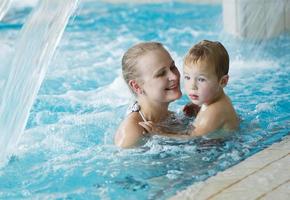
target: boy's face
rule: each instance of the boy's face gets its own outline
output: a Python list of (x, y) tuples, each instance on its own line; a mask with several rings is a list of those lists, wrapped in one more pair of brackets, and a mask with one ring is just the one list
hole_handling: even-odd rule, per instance
[(174, 62), (168, 52), (162, 49), (158, 49), (147, 53), (139, 59), (138, 64), (138, 68), (140, 76), (139, 78), (142, 82), (141, 86), (144, 93), (149, 100), (154, 101), (163, 102), (167, 103), (175, 100), (181, 97), (180, 82), (180, 74)]
[(216, 74), (213, 66), (209, 66), (212, 64), (210, 63), (205, 61), (199, 60), (197, 62), (188, 66), (184, 66), (184, 81), (185, 89), (189, 98), (190, 98), (193, 103), (200, 106), (203, 104), (207, 105), (212, 103), (218, 98), (221, 93), (223, 87), (221, 85)]

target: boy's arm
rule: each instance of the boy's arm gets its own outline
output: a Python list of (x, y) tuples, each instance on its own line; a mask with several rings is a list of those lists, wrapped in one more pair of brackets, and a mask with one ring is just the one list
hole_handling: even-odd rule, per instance
[(198, 117), (199, 119), (194, 122), (194, 125), (195, 127), (190, 134), (190, 135), (195, 136), (201, 136), (206, 135), (215, 131), (221, 129), (224, 123), (224, 113), (223, 113), (221, 108), (217, 107), (211, 107), (204, 111), (203, 110), (202, 116)]

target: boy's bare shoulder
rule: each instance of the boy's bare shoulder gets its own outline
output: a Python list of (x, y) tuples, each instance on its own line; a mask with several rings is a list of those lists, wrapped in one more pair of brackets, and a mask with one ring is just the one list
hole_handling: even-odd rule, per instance
[(218, 101), (214, 103), (210, 106), (209, 106), (211, 110), (217, 112), (215, 113), (225, 114), (229, 112), (232, 112), (233, 111), (233, 107), (231, 101), (229, 97), (225, 95), (225, 96)]
[(205, 110), (200, 113), (201, 114), (200, 117), (203, 118), (202, 122), (209, 124), (218, 124), (222, 127), (224, 123), (228, 121), (228, 118), (234, 114), (234, 110), (230, 101), (227, 100), (229, 99), (222, 99), (220, 100), (215, 102), (207, 106)]
[(213, 103), (208, 106), (207, 105), (206, 112), (209, 116), (210, 115), (215, 118), (222, 116), (226, 113), (229, 108), (230, 105), (226, 102), (224, 101), (218, 101), (214, 103)]
[(237, 127), (239, 123), (238, 117), (234, 108), (229, 97), (225, 96), (221, 101), (215, 103), (217, 104), (213, 105), (211, 115), (212, 113), (212, 117), (214, 117), (218, 119), (223, 121), (223, 129), (227, 129), (231, 130), (237, 128)]

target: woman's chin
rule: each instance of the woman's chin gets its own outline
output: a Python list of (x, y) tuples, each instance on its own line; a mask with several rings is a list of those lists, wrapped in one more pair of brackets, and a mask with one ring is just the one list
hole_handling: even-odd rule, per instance
[(165, 90), (166, 92), (164, 93), (165, 97), (167, 100), (167, 102), (171, 102), (176, 100), (180, 98), (182, 95), (181, 91), (179, 90), (181, 89), (176, 89), (178, 88), (170, 90)]
[(174, 101), (180, 98), (182, 95), (181, 91), (177, 92), (175, 94), (171, 95), (170, 99), (172, 100), (170, 101)]
[(180, 90), (177, 95), (177, 99), (181, 98), (182, 94), (182, 92)]

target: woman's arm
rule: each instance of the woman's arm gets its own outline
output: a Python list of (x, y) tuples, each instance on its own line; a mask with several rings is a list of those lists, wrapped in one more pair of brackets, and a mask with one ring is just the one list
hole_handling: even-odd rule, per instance
[(148, 133), (154, 134), (161, 135), (173, 138), (177, 138), (188, 139), (196, 137), (200, 137), (221, 129), (223, 124), (224, 118), (223, 118), (221, 113), (217, 112), (204, 112), (203, 111), (202, 116), (198, 116), (194, 122), (194, 125), (193, 125), (185, 131), (171, 131), (167, 129), (165, 129), (159, 126), (151, 121), (143, 122), (139, 122), (139, 125), (143, 127)]
[(193, 133), (193, 129), (189, 129), (184, 131), (176, 132), (172, 132), (167, 129), (166, 130), (152, 122), (153, 121), (148, 121), (146, 122), (139, 122), (139, 125), (143, 127), (148, 133), (155, 135), (160, 135), (172, 138), (181, 139), (190, 139), (195, 137), (196, 136), (191, 133)]

